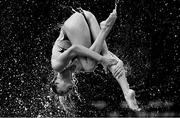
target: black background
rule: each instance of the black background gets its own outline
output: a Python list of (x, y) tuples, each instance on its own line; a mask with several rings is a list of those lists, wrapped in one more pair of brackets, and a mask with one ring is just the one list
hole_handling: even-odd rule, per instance
[[(0, 116), (36, 116), (71, 116), (72, 114), (64, 111), (54, 95), (50, 90), (48, 84), (54, 75), (50, 64), (51, 50), (54, 42), (58, 35), (58, 25), (62, 23), (71, 15), (65, 6), (81, 7), (92, 12), (96, 17), (99, 22), (106, 19), (112, 11), (114, 7), (114, 1), (106, 0), (56, 0), (52, 1), (48, 0), (41, 1), (29, 0), (4, 0), (0, 2), (0, 77)], [(151, 112), (158, 116), (165, 112), (170, 112), (172, 116), (177, 116), (179, 112), (179, 96), (180, 92), (179, 85), (179, 55), (178, 51), (179, 47), (180, 15), (180, 0), (120, 0), (118, 11), (118, 18), (110, 34), (107, 39), (109, 50), (116, 54), (119, 58), (123, 60), (128, 71), (127, 75), (130, 85), (136, 92), (140, 107), (143, 108), (142, 113), (146, 115)], [(124, 116), (134, 116), (138, 115), (126, 108), (123, 108), (121, 104), (124, 100), (121, 89), (111, 74), (106, 75), (100, 66), (94, 73), (78, 74), (76, 76), (78, 80), (78, 91), (82, 98), (81, 102), (77, 97), (72, 95), (73, 100), (77, 108), (74, 110), (73, 115), (77, 116), (109, 116), (113, 115)], [(105, 101), (106, 107), (102, 109), (98, 109), (91, 105), (91, 101)]]

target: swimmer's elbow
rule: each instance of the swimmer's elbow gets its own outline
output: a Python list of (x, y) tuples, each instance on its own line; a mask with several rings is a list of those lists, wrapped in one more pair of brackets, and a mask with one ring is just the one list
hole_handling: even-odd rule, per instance
[(95, 17), (90, 11), (86, 11), (84, 10), (85, 15), (86, 13), (86, 18), (90, 20), (93, 19), (95, 19)]
[(80, 51), (79, 52), (80, 48), (81, 50), (80, 45), (72, 45), (69, 50), (70, 50), (70, 52), (69, 56), (72, 58), (76, 56), (78, 56)]

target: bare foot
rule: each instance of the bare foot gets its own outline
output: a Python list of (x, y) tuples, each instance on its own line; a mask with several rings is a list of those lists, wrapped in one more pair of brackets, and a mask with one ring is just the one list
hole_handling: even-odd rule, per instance
[[(128, 87), (126, 87), (126, 91), (128, 88), (128, 92), (125, 96), (126, 101), (130, 109), (135, 110), (133, 111), (138, 111), (142, 110), (138, 107), (137, 102), (135, 98), (135, 94), (134, 90), (130, 89), (129, 90), (129, 85), (128, 84), (126, 80), (123, 81), (123, 86), (127, 86), (128, 86)], [(117, 61), (119, 62), (117, 64), (112, 66), (109, 68), (112, 73), (113, 74), (115, 78), (120, 78), (120, 76), (122, 76), (121, 72), (125, 70), (122, 69), (123, 63), (118, 57), (117, 57), (112, 53), (110, 52), (108, 52), (103, 55), (103, 56), (107, 58), (111, 58), (112, 60), (112, 58), (116, 60)], [(122, 85), (121, 86), (122, 88)]]
[(130, 89), (128, 93), (125, 97), (127, 103), (130, 109), (134, 110), (135, 111), (139, 111), (142, 110), (138, 107), (137, 102), (135, 98), (135, 94), (134, 90)]

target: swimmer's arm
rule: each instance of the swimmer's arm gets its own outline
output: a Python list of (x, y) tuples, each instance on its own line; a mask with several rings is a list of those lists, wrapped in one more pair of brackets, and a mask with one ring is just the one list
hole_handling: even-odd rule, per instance
[(99, 54), (93, 51), (92, 51), (85, 47), (81, 45), (73, 45), (64, 52), (60, 54), (56, 54), (56, 56), (53, 56), (54, 58), (53, 57), (51, 61), (52, 67), (55, 71), (62, 72), (63, 70), (69, 63), (73, 58), (78, 56), (85, 57), (93, 59), (98, 62), (101, 63), (104, 61), (103, 55), (102, 57), (100, 54)]
[(103, 58), (104, 57), (99, 54), (81, 45), (72, 45), (70, 51), (71, 58), (75, 58), (73, 57), (78, 56), (86, 57), (96, 60), (94, 61), (102, 62)]

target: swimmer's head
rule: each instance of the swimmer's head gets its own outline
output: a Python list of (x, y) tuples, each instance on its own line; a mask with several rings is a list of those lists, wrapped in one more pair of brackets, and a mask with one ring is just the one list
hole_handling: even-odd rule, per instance
[(64, 71), (60, 74), (59, 72), (55, 78), (54, 76), (53, 82), (52, 80), (51, 85), (53, 92), (60, 96), (65, 96), (72, 91), (73, 87), (72, 78), (72, 73), (67, 70), (65, 71)]

